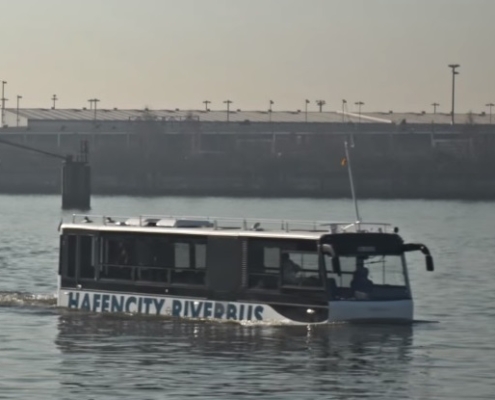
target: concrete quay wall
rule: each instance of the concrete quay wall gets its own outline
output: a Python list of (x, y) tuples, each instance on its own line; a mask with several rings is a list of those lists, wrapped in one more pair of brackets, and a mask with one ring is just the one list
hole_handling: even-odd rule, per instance
[[(346, 168), (340, 164), (344, 154), (343, 141), (353, 141), (352, 162), (359, 197), (380, 198), (420, 198), (495, 199), (495, 133), (487, 128), (460, 127), (455, 133), (448, 129), (417, 127), (414, 131), (376, 130), (363, 132), (341, 129), (334, 132), (280, 131), (271, 132), (262, 129), (229, 133), (198, 130), (195, 126), (172, 133), (150, 130), (119, 132), (48, 132), (14, 131), (0, 134), (2, 138), (59, 154), (76, 154), (82, 140), (87, 140), (90, 148), (93, 193), (113, 195), (188, 195), (348, 197), (350, 193)], [(60, 160), (2, 145), (0, 149), (0, 193), (60, 193), (61, 165)]]

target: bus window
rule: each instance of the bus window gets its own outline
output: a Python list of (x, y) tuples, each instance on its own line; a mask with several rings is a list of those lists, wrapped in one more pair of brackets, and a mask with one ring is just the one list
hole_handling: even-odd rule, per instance
[(95, 270), (94, 261), (95, 261), (93, 245), (94, 238), (91, 236), (81, 236), (79, 238), (79, 277), (82, 279), (93, 279), (95, 276)]
[(71, 235), (66, 235), (67, 255), (67, 262), (65, 270), (65, 277), (72, 278), (76, 278), (77, 250), (77, 236)]
[(327, 287), (333, 287), (332, 298), (337, 299), (380, 300), (389, 300), (406, 299), (410, 298), (410, 294), (407, 283), (405, 272), (404, 260), (401, 255), (339, 256), (341, 271), (340, 275), (335, 274), (332, 270), (332, 261), (330, 257), (325, 255), (325, 261), (327, 273), (327, 282), (331, 282)]

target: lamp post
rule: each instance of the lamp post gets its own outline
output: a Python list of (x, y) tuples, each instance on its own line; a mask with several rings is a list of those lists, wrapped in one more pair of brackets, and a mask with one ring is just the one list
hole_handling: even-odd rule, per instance
[(487, 103), (486, 106), (489, 107), (489, 119), (491, 125), (492, 123), (492, 107), (495, 106), (495, 104), (491, 103)]
[(342, 123), (345, 123), (345, 111), (347, 103), (347, 102), (344, 98), (342, 101)]
[(17, 98), (16, 113), (16, 122), (17, 122), (16, 126), (19, 127), (19, 109), (20, 101), (22, 98), (22, 96), (18, 95), (17, 94)]
[(96, 98), (88, 100), (88, 101), (90, 104), (90, 110), (93, 109), (94, 111), (94, 120), (96, 123), (97, 117), (97, 104), (100, 100)]
[(207, 100), (206, 100), (202, 102), (204, 103), (202, 104), (205, 104), (205, 111), (209, 111), (208, 105), (212, 102)]
[(268, 111), (269, 117), (269, 122), (273, 121), (272, 120), (272, 105), (274, 104), (273, 100), (270, 100), (269, 103), (269, 107)]
[(230, 107), (230, 104), (234, 103), (233, 102), (233, 101), (229, 100), (225, 100), (224, 102), (227, 106), (227, 122), (229, 122)]
[(327, 103), (326, 102), (325, 100), (316, 100), (316, 104), (317, 104), (319, 108), (319, 111), (321, 114), (323, 106)]
[(58, 99), (57, 95), (55, 94), (54, 94), (51, 99), (53, 102), (53, 104), (52, 109), (56, 109), (56, 103)]
[(355, 105), (359, 106), (358, 107), (359, 123), (361, 123), (361, 107), (366, 104), (365, 103), (361, 101), (357, 101), (359, 102), (355, 102)]
[(94, 100), (93, 98), (94, 106), (94, 119), (96, 123), (97, 117), (97, 104), (100, 100), (95, 98)]
[(453, 126), (455, 123), (455, 117), (454, 119), (455, 111), (455, 76), (459, 74), (460, 73), (455, 70), (461, 65), (457, 64), (449, 64), (448, 67), (452, 69), (452, 101), (451, 118), (451, 122)]
[(305, 101), (305, 122), (309, 121), (308, 120), (308, 105), (310, 102), (307, 98)]
[(6, 100), (5, 95), (5, 86), (7, 83), (7, 81), (2, 81), (2, 89), (1, 108), (1, 125), (2, 129), (4, 125), (5, 111), (5, 104)]
[(433, 113), (435, 116), (437, 108), (440, 104), (435, 102), (431, 104), (433, 107)]

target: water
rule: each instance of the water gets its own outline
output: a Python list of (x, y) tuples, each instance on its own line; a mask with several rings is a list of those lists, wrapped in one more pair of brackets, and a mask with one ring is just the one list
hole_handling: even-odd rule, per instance
[[(423, 256), (410, 254), (410, 275), (415, 297), (415, 319), (438, 322), (415, 324), (411, 326), (355, 326), (343, 325), (314, 328), (261, 326), (243, 326), (232, 323), (211, 323), (167, 320), (148, 317), (115, 317), (63, 311), (54, 306), (58, 252), (57, 226), (62, 215), (59, 198), (50, 196), (0, 196), (0, 379), (0, 399), (157, 399), (206, 398), (337, 399), (370, 398), (393, 399), (492, 399), (495, 392), (495, 343), (493, 336), (495, 309), (495, 278), (493, 259), (495, 203), (434, 202), (430, 201), (363, 201), (360, 212), (369, 220), (393, 222), (399, 226), (405, 240), (426, 242), (435, 257), (436, 272), (426, 273)], [(93, 201), (93, 213), (125, 215), (129, 214), (180, 213), (192, 215), (247, 216), (311, 219), (329, 215), (338, 220), (353, 219), (350, 201), (205, 198), (162, 198), (158, 199), (95, 197)]]

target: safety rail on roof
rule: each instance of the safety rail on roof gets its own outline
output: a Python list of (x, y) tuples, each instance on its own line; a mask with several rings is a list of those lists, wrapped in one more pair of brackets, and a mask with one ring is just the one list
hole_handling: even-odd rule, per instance
[(72, 224), (84, 224), (91, 223), (97, 225), (114, 226), (176, 228), (190, 228), (222, 230), (279, 231), (291, 232), (292, 231), (304, 231), (338, 233), (353, 232), (392, 232), (392, 226), (386, 223), (372, 222), (341, 222), (267, 219), (247, 218), (210, 217), (198, 216), (174, 216), (152, 215), (143, 215), (136, 217), (96, 215), (73, 214), (72, 219)]

